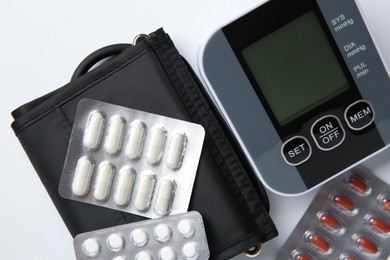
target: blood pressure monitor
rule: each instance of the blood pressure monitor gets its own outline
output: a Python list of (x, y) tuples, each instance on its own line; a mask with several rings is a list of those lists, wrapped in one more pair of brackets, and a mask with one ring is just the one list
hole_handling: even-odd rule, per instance
[(355, 0), (271, 0), (216, 31), (202, 49), (200, 64), (201, 73), (207, 84), (207, 90), (237, 138), (259, 177), (267, 187), (277, 193), (288, 195), (303, 193), (338, 175), (388, 146), (390, 142), (390, 79), (371, 38)]

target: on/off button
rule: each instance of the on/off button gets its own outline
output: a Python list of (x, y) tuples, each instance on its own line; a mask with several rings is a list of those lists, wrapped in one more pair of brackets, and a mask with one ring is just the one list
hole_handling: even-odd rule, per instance
[(345, 136), (345, 132), (339, 120), (336, 116), (332, 115), (327, 116), (323, 117), (316, 121), (313, 125), (311, 129), (311, 133), (314, 140), (319, 148), (324, 151), (328, 151), (333, 149), (341, 144), (344, 140)]
[(287, 163), (288, 164), (294, 166), (301, 164), (309, 159), (309, 158), (311, 154), (311, 147), (307, 139), (301, 136), (295, 136), (284, 143), (281, 149), (281, 151), (282, 155)]

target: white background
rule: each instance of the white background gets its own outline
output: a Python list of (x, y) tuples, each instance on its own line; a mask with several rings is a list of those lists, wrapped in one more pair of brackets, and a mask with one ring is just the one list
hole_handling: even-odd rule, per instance
[[(110, 44), (122, 42), (131, 42), (134, 36), (140, 33), (149, 33), (162, 26), (170, 34), (180, 52), (197, 71), (198, 47), (204, 43), (211, 33), (229, 21), (260, 4), (264, 0), (200, 0), (132, 1), (70, 0), (66, 1), (24, 0), (0, 1), (0, 72), (1, 78), (0, 111), (1, 115), (0, 156), (1, 167), (0, 194), (1, 205), (0, 212), (0, 259), (74, 259), (72, 239), (18, 141), (10, 127), (12, 120), (10, 112), (19, 106), (67, 83), (74, 69), (83, 58), (96, 49)], [(305, 210), (315, 192), (295, 198), (283, 198), (270, 193), (271, 213), (279, 229), (280, 236), (264, 245), (259, 259), (271, 259), (284, 242)], [(386, 63), (390, 65), (390, 2), (386, 0), (360, 0), (368, 21), (369, 26)], [(367, 164), (375, 173), (389, 182), (390, 166), (388, 162), (390, 152), (386, 151)], [(245, 259), (243, 255), (236, 259)]]

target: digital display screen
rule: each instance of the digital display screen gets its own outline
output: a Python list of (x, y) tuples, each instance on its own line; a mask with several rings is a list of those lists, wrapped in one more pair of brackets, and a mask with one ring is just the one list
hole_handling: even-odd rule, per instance
[(312, 10), (242, 50), (242, 55), (249, 69), (273, 113), (280, 125), (284, 125), (314, 108), (331, 99), (349, 88), (349, 83), (325, 34), (318, 19)]

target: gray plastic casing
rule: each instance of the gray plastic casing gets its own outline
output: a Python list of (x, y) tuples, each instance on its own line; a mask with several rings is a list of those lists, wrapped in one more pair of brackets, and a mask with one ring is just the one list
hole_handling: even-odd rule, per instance
[[(263, 105), (259, 99), (221, 28), (215, 32), (201, 49), (199, 64), (201, 74), (206, 83), (206, 89), (228, 124), (247, 156), (253, 168), (264, 185), (272, 191), (278, 194), (289, 196), (305, 193), (321, 184), (308, 188), (303, 181), (297, 169), (287, 164), (281, 155), (283, 143), (275, 129)], [(344, 169), (334, 174), (333, 178), (374, 155), (389, 146), (390, 140), (390, 108), (388, 99), (390, 95), (390, 83), (389, 76), (383, 64), (357, 5), (354, 0), (337, 1), (333, 0), (316, 0), (358, 88), (364, 100), (368, 100), (375, 109), (375, 116), (374, 123), (385, 144), (383, 148)], [(365, 45), (365, 51), (356, 55), (350, 55), (345, 46), (353, 42), (358, 45)], [(368, 72), (362, 76), (354, 68), (363, 62), (367, 65)], [(346, 19), (336, 25), (332, 25), (332, 20), (340, 16), (344, 15)]]

